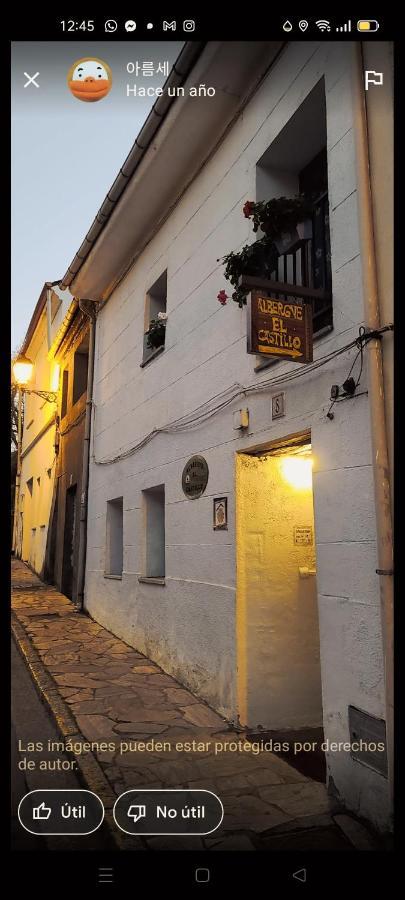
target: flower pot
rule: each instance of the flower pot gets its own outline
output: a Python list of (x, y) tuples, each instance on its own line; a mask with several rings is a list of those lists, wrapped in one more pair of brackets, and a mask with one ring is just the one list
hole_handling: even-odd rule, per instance
[(280, 255), (288, 251), (290, 247), (294, 246), (298, 241), (311, 238), (312, 236), (312, 219), (306, 219), (298, 223), (296, 227), (288, 232), (283, 232), (274, 242)]
[(292, 231), (282, 233), (279, 238), (274, 241), (276, 246), (279, 256), (288, 251), (289, 248), (300, 240), (297, 229), (293, 229)]
[(309, 217), (301, 222), (297, 223), (296, 229), (301, 240), (308, 239), (312, 239), (312, 221)]

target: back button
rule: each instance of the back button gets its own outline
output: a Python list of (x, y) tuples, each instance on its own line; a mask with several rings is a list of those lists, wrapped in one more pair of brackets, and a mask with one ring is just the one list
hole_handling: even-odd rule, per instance
[(301, 869), (296, 871), (297, 872), (292, 873), (292, 877), (296, 880), (301, 881), (299, 882), (305, 883), (307, 879), (307, 870), (304, 868)]

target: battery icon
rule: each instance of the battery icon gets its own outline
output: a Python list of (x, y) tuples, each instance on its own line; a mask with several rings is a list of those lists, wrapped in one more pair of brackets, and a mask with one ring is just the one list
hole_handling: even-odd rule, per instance
[(359, 20), (357, 23), (357, 30), (361, 32), (376, 32), (379, 27), (378, 21), (374, 20)]

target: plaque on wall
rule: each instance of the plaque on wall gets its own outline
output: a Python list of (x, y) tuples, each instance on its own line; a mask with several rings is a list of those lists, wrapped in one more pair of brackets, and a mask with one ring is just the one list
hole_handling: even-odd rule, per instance
[(313, 545), (313, 530), (312, 526), (296, 526), (294, 529), (294, 545)]
[(209, 471), (207, 462), (202, 456), (196, 455), (191, 458), (184, 467), (182, 475), (182, 488), (184, 493), (188, 499), (198, 499), (204, 492), (208, 482)]
[(221, 498), (215, 498), (213, 502), (213, 526), (214, 530), (227, 530), (228, 525), (227, 504), (227, 497), (223, 497)]

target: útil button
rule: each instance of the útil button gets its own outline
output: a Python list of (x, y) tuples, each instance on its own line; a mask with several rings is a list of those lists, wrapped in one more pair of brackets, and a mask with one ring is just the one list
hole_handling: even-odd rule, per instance
[(91, 791), (76, 789), (37, 789), (26, 794), (20, 802), (18, 809), (18, 815), (20, 823), (25, 830), (36, 835), (89, 835), (98, 829), (104, 820), (104, 806), (99, 797)]

